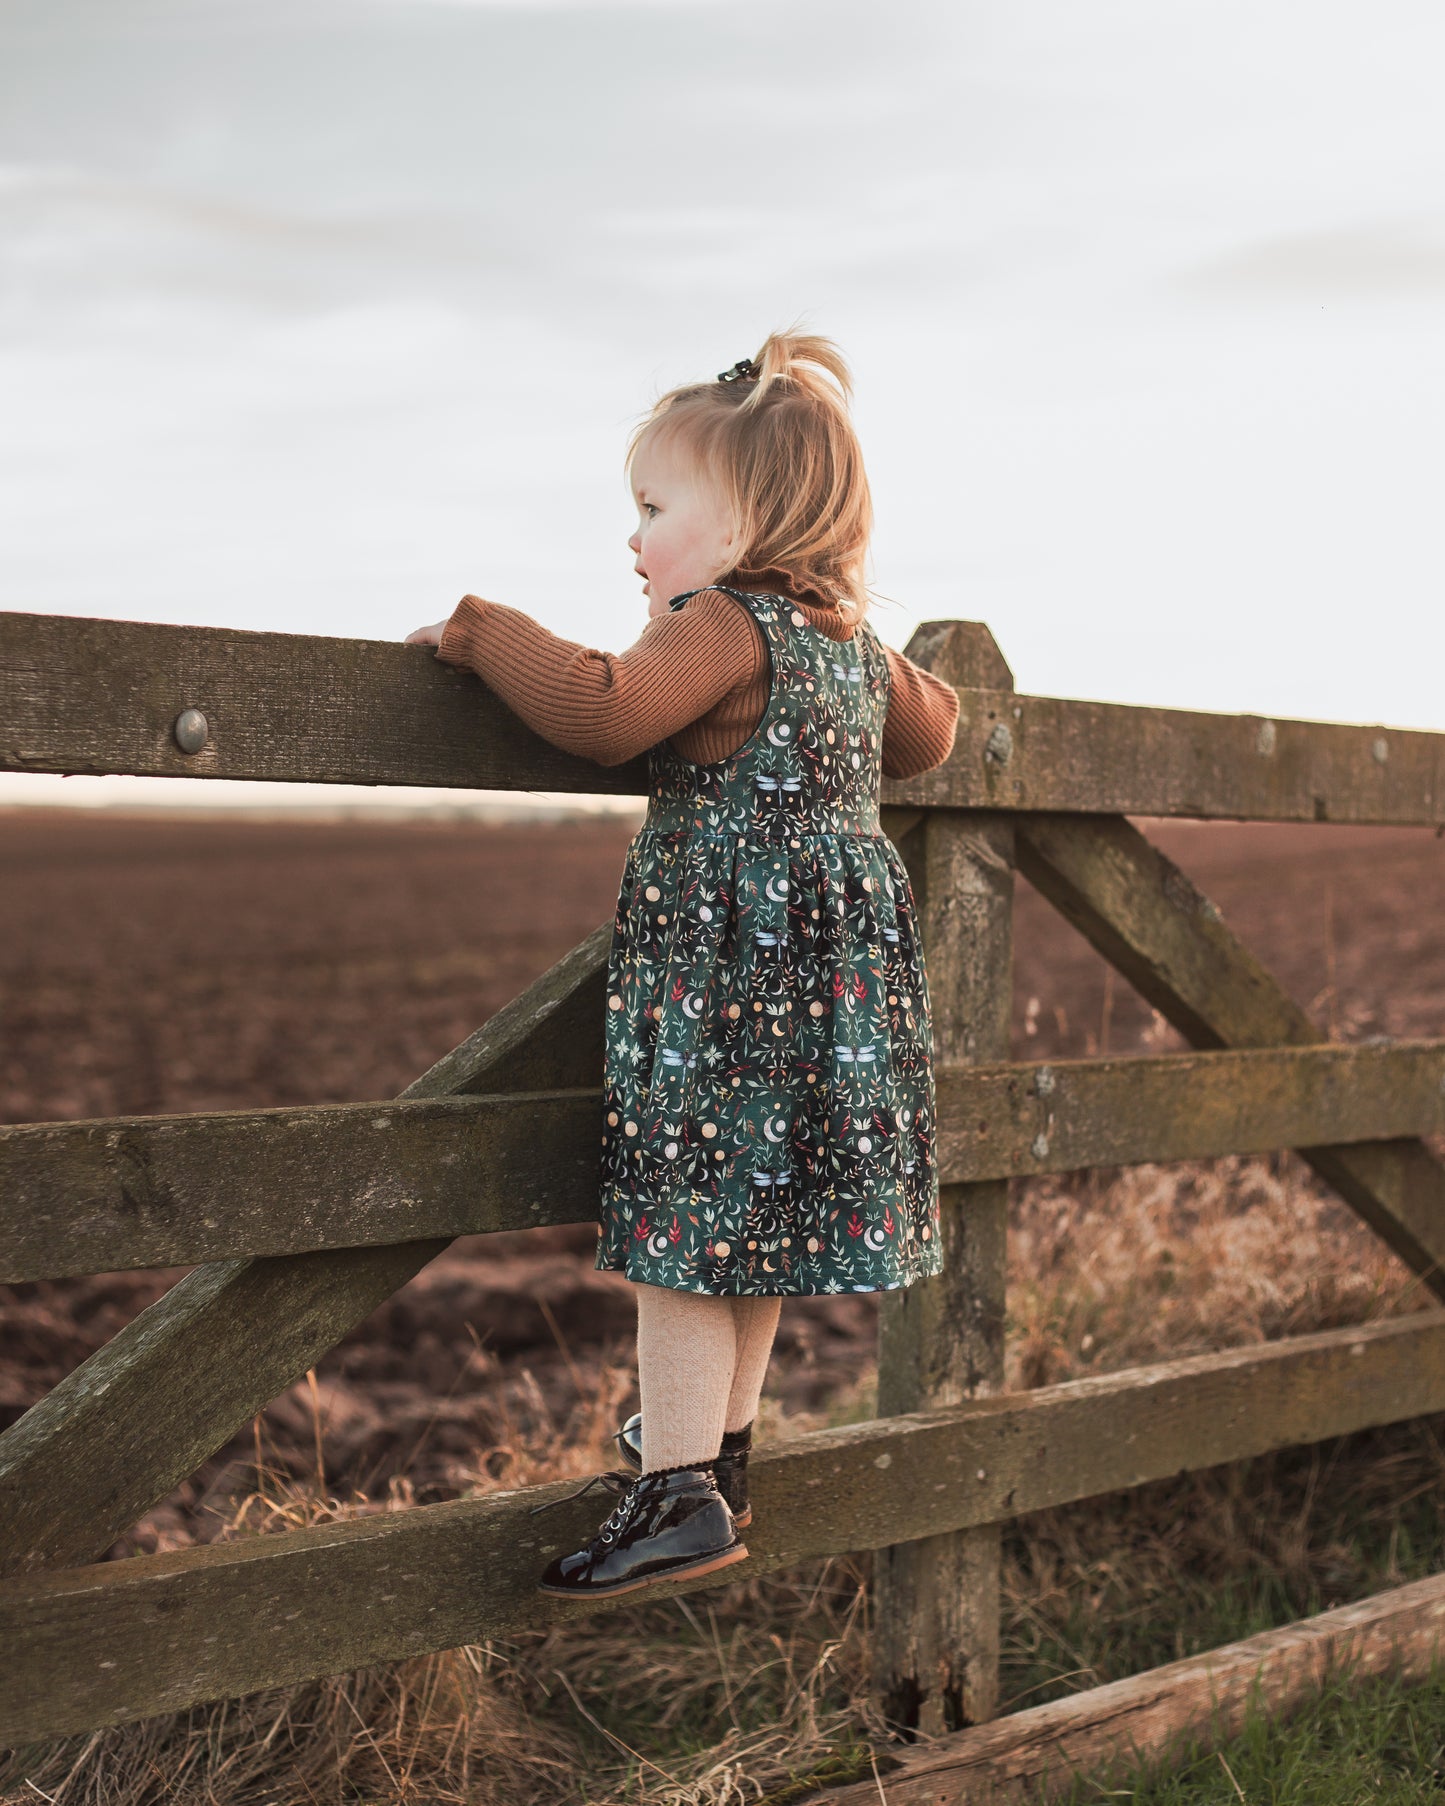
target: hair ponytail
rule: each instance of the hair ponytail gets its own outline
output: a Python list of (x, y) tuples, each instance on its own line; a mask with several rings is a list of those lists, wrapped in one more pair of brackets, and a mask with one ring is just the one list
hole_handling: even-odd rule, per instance
[(770, 390), (782, 381), (814, 399), (821, 406), (837, 410), (845, 416), (852, 397), (851, 374), (838, 348), (824, 337), (792, 333), (774, 333), (769, 335), (752, 363), (759, 373), (741, 404), (744, 409), (762, 407)]
[(738, 547), (735, 568), (740, 571), (779, 567), (803, 584), (833, 596), (845, 611), (867, 608), (864, 570), (872, 523), (871, 495), (849, 409), (853, 388), (847, 364), (831, 340), (801, 333), (772, 333), (754, 359), (744, 360), (712, 383), (680, 387), (663, 396), (634, 434), (628, 450), (629, 467), (643, 441), (661, 435), (684, 442), (719, 486), (734, 514)]

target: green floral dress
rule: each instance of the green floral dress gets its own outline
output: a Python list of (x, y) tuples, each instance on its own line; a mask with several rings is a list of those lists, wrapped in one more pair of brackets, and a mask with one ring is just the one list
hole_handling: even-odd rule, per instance
[(712, 1295), (790, 1295), (897, 1289), (941, 1270), (929, 999), (910, 886), (898, 852), (879, 829), (878, 796), (890, 673), (881, 643), (866, 624), (846, 643), (828, 639), (782, 596), (728, 590), (759, 623), (771, 660), (770, 698), (754, 735), (724, 762), (690, 764), (664, 743), (651, 753), (649, 812), (626, 857), (608, 973), (604, 1117), (598, 1267), (625, 1272), (634, 1281)]

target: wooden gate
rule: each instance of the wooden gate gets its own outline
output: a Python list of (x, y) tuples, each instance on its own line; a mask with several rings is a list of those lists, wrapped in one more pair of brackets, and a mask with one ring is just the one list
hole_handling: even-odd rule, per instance
[[(757, 1454), (751, 1571), (849, 1551), (876, 1551), (876, 1687), (894, 1717), (932, 1734), (991, 1719), (997, 1702), (1000, 1524), (1014, 1515), (1445, 1408), (1445, 1313), (1433, 1306), (1405, 1317), (1010, 1394), (1002, 1393), (1007, 1186), (1013, 1176), (1296, 1148), (1440, 1298), (1445, 1297), (1445, 1169), (1419, 1138), (1445, 1131), (1445, 1040), (1335, 1046), (1236, 939), (1211, 904), (1126, 816), (1445, 826), (1445, 735), (1020, 697), (986, 627), (948, 621), (923, 627), (908, 651), (961, 690), (959, 742), (945, 767), (887, 790), (886, 826), (906, 857), (920, 904), (935, 1010), (946, 1273), (882, 1301), (878, 1417)], [(583, 1609), (534, 1592), (539, 1567), (594, 1529), (590, 1501), (531, 1517), (555, 1485), (109, 1563), (102, 1552), (456, 1236), (593, 1219), (606, 925), (390, 1103), (42, 1125), (0, 1129), (0, 1283), (171, 1264), (195, 1269), (0, 1437), (0, 1745), (28, 1742), (507, 1633)], [(641, 765), (602, 770), (529, 735), (475, 679), (387, 643), (0, 614), (0, 769), (641, 794)], [(1022, 1064), (1008, 1060), (1013, 880), (1019, 870), (1199, 1052)]]

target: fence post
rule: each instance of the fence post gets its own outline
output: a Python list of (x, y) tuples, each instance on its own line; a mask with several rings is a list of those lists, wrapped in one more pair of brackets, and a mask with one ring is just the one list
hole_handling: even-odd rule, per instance
[[(876, 1556), (872, 1683), (890, 1721), (934, 1735), (992, 1718), (998, 1691), (1000, 1527), (988, 1526), (884, 1548)], [(1008, 1059), (1010, 1051), (1014, 834), (1012, 818), (995, 812), (935, 810), (905, 837), (901, 847), (917, 899), (932, 1000), (935, 1058), (939, 1065)], [(880, 1301), (878, 1415), (882, 1416), (948, 1404), (999, 1388), (1003, 1377), (1007, 1180), (943, 1187), (941, 1198), (943, 1274)], [(972, 622), (925, 623), (908, 648), (911, 657), (959, 687), (1012, 691), (1013, 677), (986, 626)], [(1003, 722), (988, 755), (1007, 762), (1011, 722)]]

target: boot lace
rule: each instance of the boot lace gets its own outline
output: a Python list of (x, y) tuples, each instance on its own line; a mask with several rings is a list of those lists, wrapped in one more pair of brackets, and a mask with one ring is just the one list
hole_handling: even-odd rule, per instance
[(597, 1487), (621, 1495), (618, 1503), (598, 1531), (598, 1540), (611, 1543), (626, 1522), (641, 1486), (640, 1478), (628, 1472), (613, 1470), (594, 1475), (574, 1491), (530, 1509), (529, 1515), (534, 1515), (578, 1498)]

